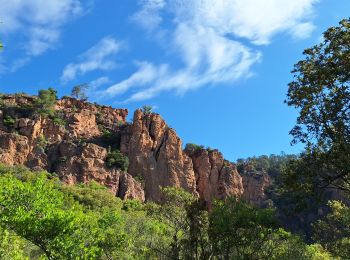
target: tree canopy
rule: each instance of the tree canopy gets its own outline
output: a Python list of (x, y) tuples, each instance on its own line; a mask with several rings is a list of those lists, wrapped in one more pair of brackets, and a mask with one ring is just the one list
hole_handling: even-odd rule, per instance
[(294, 79), (289, 85), (286, 103), (298, 109), (299, 113), (295, 127), (290, 131), (294, 138), (293, 143), (301, 142), (306, 144), (306, 152), (304, 156), (308, 157), (318, 165), (318, 170), (314, 172), (312, 177), (313, 185), (322, 188), (333, 187), (350, 192), (350, 182), (349, 178), (350, 170), (350, 19), (344, 19), (339, 24), (339, 26), (331, 27), (323, 34), (324, 39), (321, 43), (307, 49), (303, 52), (304, 58), (295, 65), (293, 71)]
[(71, 92), (71, 96), (77, 99), (83, 100), (87, 100), (87, 93), (86, 93), (89, 87), (89, 85), (87, 84), (80, 84), (73, 87)]

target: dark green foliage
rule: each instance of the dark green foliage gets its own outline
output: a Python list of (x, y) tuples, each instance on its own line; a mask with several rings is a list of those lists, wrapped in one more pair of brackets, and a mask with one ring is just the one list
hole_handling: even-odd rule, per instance
[(81, 85), (74, 86), (71, 92), (71, 96), (77, 99), (86, 101), (88, 97), (87, 98), (86, 91), (88, 90), (89, 86), (88, 84), (79, 84)]
[[(301, 142), (306, 144), (307, 152), (311, 157), (316, 158), (321, 170), (313, 173), (314, 178), (311, 183), (314, 187), (322, 188), (333, 186), (345, 191), (350, 192), (350, 184), (349, 180), (350, 166), (350, 115), (349, 111), (350, 101), (350, 46), (349, 42), (350, 36), (350, 19), (343, 19), (337, 27), (331, 27), (323, 34), (324, 40), (319, 44), (307, 49), (303, 53), (305, 57), (295, 65), (293, 70), (294, 80), (289, 85), (288, 93), (286, 103), (298, 109), (299, 113), (296, 124), (291, 133), (294, 137), (294, 142)], [(295, 175), (304, 173), (300, 172)]]
[(331, 212), (321, 220), (317, 221), (313, 226), (313, 237), (317, 242), (321, 244), (330, 252), (334, 255), (339, 257), (342, 259), (350, 259), (350, 208), (343, 203), (338, 201), (330, 201), (328, 204), (331, 210)]
[(13, 128), (16, 122), (16, 119), (13, 118), (9, 116), (6, 116), (3, 120), (4, 125), (10, 128)]
[(277, 226), (273, 218), (273, 211), (269, 209), (265, 209), (259, 210), (255, 209), (241, 201), (237, 201), (234, 197), (225, 201), (217, 201), (214, 205), (210, 218), (210, 228), (209, 235), (212, 242), (213, 240), (213, 247), (214, 255), (221, 259), (256, 259), (260, 257), (268, 259), (269, 255), (264, 255), (265, 253), (269, 253), (271, 249), (267, 250), (263, 247), (269, 240)]
[(48, 144), (48, 142), (46, 138), (44, 137), (46, 136), (41, 135), (43, 136), (38, 137), (36, 140), (36, 145), (40, 148), (45, 149)]
[(46, 90), (40, 90), (38, 94), (38, 98), (36, 99), (35, 103), (37, 110), (41, 115), (46, 116), (53, 116), (55, 112), (54, 109), (57, 99), (57, 91), (52, 88), (50, 88)]
[(152, 113), (153, 107), (148, 105), (146, 105), (142, 107), (142, 112), (146, 115), (148, 115)]
[(119, 132), (112, 131), (101, 126), (102, 130), (101, 144), (106, 147), (111, 147), (111, 149), (119, 149), (120, 147), (121, 136)]
[(107, 154), (106, 161), (107, 166), (111, 168), (113, 167), (121, 169), (122, 171), (126, 171), (128, 169), (129, 163), (128, 157), (124, 155), (117, 149), (111, 151)]
[(286, 165), (290, 160), (296, 159), (299, 157), (295, 155), (289, 155), (282, 153), (279, 155), (272, 154), (270, 155), (264, 155), (256, 157), (250, 157), (246, 159), (238, 159), (236, 163), (238, 171), (243, 174), (246, 171), (263, 171), (267, 173), (271, 176), (276, 177), (280, 174)]
[(271, 210), (257, 210), (233, 199), (215, 203), (212, 211), (208, 212), (200, 201), (192, 195), (182, 190), (174, 188), (163, 188), (163, 199), (161, 205), (152, 203), (145, 204), (138, 201), (130, 200), (122, 202), (105, 188), (94, 182), (72, 186), (66, 186), (47, 173), (33, 173), (22, 167), (5, 167), (0, 165), (0, 255), (2, 259), (153, 259), (331, 259), (329, 254), (319, 245), (307, 245), (299, 238), (280, 229), (276, 229)]
[(50, 117), (50, 118), (53, 122), (55, 125), (60, 126), (65, 126), (67, 125), (67, 121), (66, 121), (64, 112), (62, 111), (55, 111)]
[(187, 143), (185, 147), (185, 150), (192, 151), (198, 151), (206, 148), (202, 145), (198, 145), (193, 143)]

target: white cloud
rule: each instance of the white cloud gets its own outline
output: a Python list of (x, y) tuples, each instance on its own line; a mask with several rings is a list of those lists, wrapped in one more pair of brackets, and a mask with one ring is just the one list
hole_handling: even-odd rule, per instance
[(1, 22), (0, 31), (2, 34), (2, 40), (6, 43), (10, 37), (15, 38), (11, 41), (21, 41), (20, 45), (23, 47), (23, 56), (15, 60), (13, 64), (8, 66), (12, 71), (28, 63), (31, 57), (37, 56), (42, 54), (48, 50), (56, 47), (60, 37), (62, 26), (75, 17), (79, 16), (82, 12), (82, 5), (80, 0), (0, 0), (0, 16)]
[(101, 86), (108, 84), (112, 83), (111, 82), (111, 80), (107, 77), (100, 77), (90, 82), (89, 85), (92, 89), (96, 89), (100, 87)]
[(111, 86), (104, 91), (104, 95), (113, 96), (123, 94), (131, 88), (136, 87), (141, 87), (156, 80), (159, 77), (161, 77), (166, 74), (167, 68), (164, 64), (158, 67), (151, 64), (147, 62), (138, 62), (137, 64), (139, 68), (135, 73), (128, 78), (118, 83)]
[[(183, 4), (178, 4), (179, 8), (174, 9), (180, 19), (190, 19), (196, 23), (213, 29), (222, 35), (229, 34), (239, 37), (245, 38), (256, 44), (268, 44), (275, 34), (286, 31), (291, 31), (296, 35), (295, 28), (309, 20), (312, 13), (313, 6), (318, 0), (234, 0), (206, 0), (198, 1), (194, 0), (184, 1), (174, 1)], [(305, 31), (303, 27), (301, 30)]]
[(110, 37), (106, 37), (101, 40), (94, 46), (80, 56), (79, 62), (75, 63), (71, 63), (67, 65), (64, 69), (61, 77), (61, 81), (66, 82), (73, 80), (79, 75), (83, 75), (86, 73), (96, 70), (110, 70), (116, 67), (116, 64), (113, 60), (114, 55), (120, 50), (120, 44), (114, 38)]
[(131, 19), (140, 24), (145, 28), (149, 30), (152, 30), (158, 27), (158, 26), (162, 21), (163, 20), (159, 12), (161, 10), (165, 7), (165, 0), (143, 0), (139, 2), (141, 3), (142, 8), (131, 17)]
[(295, 38), (307, 38), (315, 28), (311, 21), (314, 4), (319, 0), (183, 0), (139, 0), (141, 8), (130, 18), (152, 33), (156, 39), (159, 32), (167, 30), (167, 41), (163, 41), (169, 51), (163, 57), (168, 57), (169, 53), (179, 59), (182, 64), (179, 68), (174, 68), (170, 62), (158, 65), (150, 61), (143, 61), (135, 72), (125, 79), (113, 85), (105, 90), (105, 95), (112, 96), (126, 94), (130, 89), (134, 92), (126, 101), (138, 101), (151, 98), (164, 91), (174, 91), (179, 94), (208, 85), (219, 84), (227, 84), (239, 79), (252, 76), (251, 67), (261, 60), (262, 54), (259, 50), (259, 45), (266, 45), (270, 43), (275, 35), (279, 33), (286, 33)]

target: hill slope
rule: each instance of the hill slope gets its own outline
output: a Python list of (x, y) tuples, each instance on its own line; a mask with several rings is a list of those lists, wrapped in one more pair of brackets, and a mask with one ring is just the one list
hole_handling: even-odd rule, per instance
[[(224, 159), (222, 154), (217, 150), (206, 149), (192, 144), (183, 149), (182, 141), (177, 135), (174, 129), (170, 128), (162, 118), (157, 114), (139, 110), (134, 111), (133, 123), (127, 123), (126, 118), (129, 112), (125, 109), (116, 109), (66, 97), (56, 101), (50, 113), (44, 113), (43, 109), (39, 109), (40, 97), (22, 94), (2, 95), (0, 99), (0, 162), (9, 165), (24, 165), (34, 170), (43, 169), (57, 174), (61, 180), (69, 184), (80, 183), (86, 183), (93, 180), (108, 187), (117, 196), (124, 198), (136, 198), (142, 200), (161, 200), (159, 186), (169, 186), (180, 187), (198, 196), (210, 206), (211, 202), (215, 197), (220, 199), (230, 196), (244, 196), (252, 202), (260, 202), (261, 192), (251, 193), (256, 185), (260, 185), (261, 180), (252, 176), (241, 176), (236, 169), (236, 165)], [(246, 194), (244, 190), (249, 191), (250, 195)]]

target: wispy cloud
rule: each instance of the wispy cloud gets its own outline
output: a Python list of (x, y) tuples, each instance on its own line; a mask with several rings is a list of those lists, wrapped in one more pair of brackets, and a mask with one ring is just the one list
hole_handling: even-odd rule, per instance
[(107, 77), (100, 77), (90, 82), (89, 85), (92, 89), (96, 89), (100, 87), (101, 86), (108, 84), (112, 83), (111, 82), (111, 80)]
[(141, 6), (141, 9), (131, 16), (131, 19), (143, 26), (146, 29), (151, 31), (152, 30), (157, 28), (161, 23), (163, 19), (159, 13), (166, 5), (166, 1), (164, 0), (144, 0), (140, 2)]
[[(174, 91), (179, 94), (208, 85), (219, 84), (226, 84), (252, 75), (252, 66), (263, 58), (259, 46), (269, 44), (277, 33), (285, 33), (295, 38), (307, 38), (315, 28), (311, 21), (313, 8), (317, 0), (201, 0), (140, 0), (140, 9), (131, 18), (156, 37), (157, 33), (167, 29), (167, 43), (170, 52), (180, 59), (182, 67), (176, 69), (169, 60), (160, 65), (148, 60), (140, 62), (136, 71), (127, 78), (107, 88), (103, 93), (110, 97), (124, 94), (133, 88), (133, 93), (125, 101), (138, 101), (151, 98), (164, 91)], [(164, 25), (165, 16), (167, 16), (167, 26)]]
[(84, 11), (80, 0), (52, 0), (48, 1), (36, 0), (15, 0), (11, 1), (7, 0), (0, 0), (0, 15), (1, 21), (0, 32), (2, 33), (5, 44), (7, 39), (11, 37), (15, 37), (17, 42), (20, 41), (19, 45), (22, 46), (22, 56), (7, 66), (10, 71), (14, 71), (29, 62), (32, 57), (40, 55), (57, 46), (60, 37), (62, 26), (66, 24), (69, 20), (82, 14)]
[(79, 57), (79, 62), (73, 63), (69, 63), (64, 69), (62, 73), (61, 80), (64, 83), (75, 79), (79, 75), (83, 75), (89, 72), (96, 70), (110, 70), (116, 67), (116, 63), (113, 59), (115, 54), (120, 50), (120, 43), (115, 39), (111, 37), (105, 37)]

